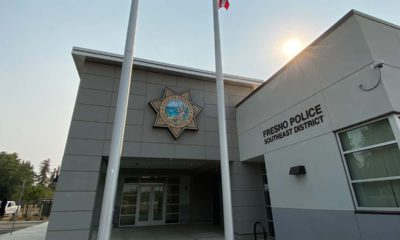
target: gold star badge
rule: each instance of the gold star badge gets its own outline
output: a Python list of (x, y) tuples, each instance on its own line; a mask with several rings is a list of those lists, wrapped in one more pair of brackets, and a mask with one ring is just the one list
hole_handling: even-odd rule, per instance
[(196, 119), (196, 117), (202, 109), (201, 107), (191, 101), (190, 91), (188, 90), (178, 93), (175, 92), (168, 88), (165, 88), (164, 93), (162, 98), (154, 100), (149, 102), (150, 105), (154, 110), (157, 114), (153, 127), (159, 127), (168, 128), (168, 129), (175, 139), (177, 139), (185, 129), (190, 130), (198, 130), (198, 125)]

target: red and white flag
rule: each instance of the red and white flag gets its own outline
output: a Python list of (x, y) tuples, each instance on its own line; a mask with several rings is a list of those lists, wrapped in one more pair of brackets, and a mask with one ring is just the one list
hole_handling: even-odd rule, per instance
[(219, 8), (225, 7), (223, 8), (228, 9), (230, 5), (229, 2), (229, 0), (219, 0), (218, 7), (219, 5)]

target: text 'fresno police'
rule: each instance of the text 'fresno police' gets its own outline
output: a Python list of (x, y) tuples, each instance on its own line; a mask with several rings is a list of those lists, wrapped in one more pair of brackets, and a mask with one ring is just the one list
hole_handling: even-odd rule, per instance
[(280, 139), (287, 137), (293, 134), (293, 133), (297, 133), (320, 124), (324, 121), (322, 113), (323, 113), (322, 109), (320, 104), (319, 104), (311, 108), (292, 117), (288, 120), (283, 121), (271, 127), (266, 129), (263, 131), (264, 143), (268, 144)]

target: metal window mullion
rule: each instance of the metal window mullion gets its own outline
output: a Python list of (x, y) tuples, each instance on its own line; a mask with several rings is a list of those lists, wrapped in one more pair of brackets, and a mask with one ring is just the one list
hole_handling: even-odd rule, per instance
[(379, 212), (386, 211), (396, 212), (400, 212), (400, 209), (398, 208), (382, 207), (358, 207), (357, 210), (366, 211), (375, 211)]
[(344, 151), (343, 153), (344, 155), (356, 152), (362, 152), (360, 151), (370, 150), (370, 149), (382, 147), (387, 145), (396, 144), (397, 142), (396, 138), (395, 140), (388, 141), (383, 143), (376, 144), (365, 147), (360, 148), (347, 151)]
[(398, 115), (396, 114), (389, 117), (389, 122), (391, 126), (393, 133), (397, 141), (397, 143), (400, 150), (400, 115)]
[(391, 116), (389, 115), (385, 115), (387, 116), (384, 116), (367, 121), (361, 124), (355, 125), (351, 127), (344, 129), (341, 130), (336, 132), (338, 135), (342, 133), (346, 132), (359, 128), (366, 126), (370, 124), (378, 122), (382, 120), (387, 119)]
[[(353, 199), (354, 205), (357, 210), (390, 211), (399, 211), (399, 208), (385, 208), (367, 207), (363, 207), (359, 206), (357, 196), (354, 187), (354, 183), (368, 182), (372, 182), (390, 180), (396, 180), (400, 179), (400, 176), (394, 177), (380, 178), (357, 180), (352, 180), (351, 177), (350, 171), (348, 167), (347, 160), (345, 154), (361, 151), (388, 145), (397, 143), (400, 150), (400, 118), (396, 115), (392, 115), (373, 120), (368, 122), (362, 125), (355, 126), (351, 128), (337, 132), (336, 135), (337, 140), (344, 165), (346, 171), (345, 172), (348, 179), (349, 184)], [(344, 152), (343, 148), (339, 134), (345, 132), (350, 131), (355, 129), (384, 119), (384, 118), (388, 119), (393, 133), (395, 137), (395, 140), (366, 147), (348, 151)]]
[(373, 182), (387, 181), (396, 180), (400, 180), (400, 176), (393, 176), (389, 177), (373, 178), (365, 179), (355, 180), (351, 180), (351, 183), (356, 183)]
[(358, 203), (356, 195), (353, 184), (351, 182), (351, 176), (350, 171), (348, 167), (347, 161), (343, 152), (343, 148), (342, 143), (340, 139), (339, 133), (336, 134), (337, 141), (339, 145), (339, 149), (342, 160), (345, 170), (345, 174), (347, 178), (350, 190), (354, 205), (355, 209), (358, 209)]

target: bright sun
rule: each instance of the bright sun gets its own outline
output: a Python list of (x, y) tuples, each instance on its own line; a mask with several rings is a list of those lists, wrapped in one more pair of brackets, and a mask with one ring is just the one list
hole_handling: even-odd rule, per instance
[(302, 49), (302, 43), (296, 38), (292, 38), (294, 39), (290, 39), (285, 42), (282, 48), (284, 54), (289, 57), (291, 58), (298, 54)]

